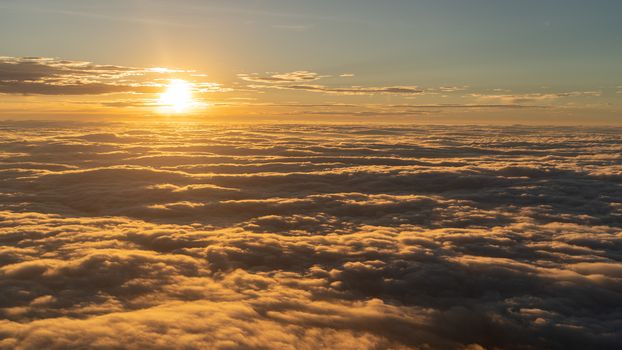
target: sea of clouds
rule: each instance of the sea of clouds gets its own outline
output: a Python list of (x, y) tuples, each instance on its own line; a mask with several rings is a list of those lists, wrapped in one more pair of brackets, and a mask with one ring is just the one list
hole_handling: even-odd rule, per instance
[(622, 341), (622, 129), (451, 126), (305, 125), (109, 124), (2, 122), (0, 128), (0, 349), (291, 349), (615, 349)]

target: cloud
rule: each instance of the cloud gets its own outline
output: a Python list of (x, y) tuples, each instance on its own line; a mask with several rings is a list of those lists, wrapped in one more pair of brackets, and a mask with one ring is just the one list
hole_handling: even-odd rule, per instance
[(250, 74), (238, 74), (238, 77), (243, 80), (251, 82), (268, 83), (283, 83), (302, 82), (313, 81), (322, 78), (319, 74), (304, 70), (299, 71), (295, 71), (286, 73), (276, 73), (268, 75), (261, 75), (256, 73)]
[[(396, 94), (406, 95), (423, 93), (424, 91), (414, 86), (401, 86), (369, 87), (356, 86), (348, 87), (330, 87), (322, 85), (312, 84), (306, 84), (306, 83), (324, 78), (329, 76), (323, 76), (313, 72), (305, 71), (295, 71), (288, 73), (265, 75), (255, 74), (238, 74), (239, 78), (245, 81), (257, 83), (270, 84), (268, 85), (249, 85), (254, 89), (271, 89), (292, 90), (318, 92), (333, 94), (350, 95)], [(354, 74), (340, 74), (339, 77), (353, 77)]]
[(359, 104), (337, 103), (273, 103), (252, 101), (252, 102), (237, 99), (231, 102), (212, 103), (213, 106), (237, 107), (251, 109), (255, 111), (270, 112), (281, 117), (299, 118), (306, 116), (316, 119), (316, 117), (335, 117), (341, 120), (345, 119), (360, 120), (364, 118), (371, 121), (380, 121), (387, 117), (409, 118), (441, 116), (451, 111), (461, 112), (478, 111), (511, 110), (553, 110), (554, 106), (526, 104), (466, 104), (462, 103), (450, 104), (414, 104), (410, 103), (398, 104)]
[[(318, 106), (320, 109), (307, 110), (303, 112), (298, 112), (306, 115), (310, 115), (357, 116), (369, 117), (392, 116), (410, 116), (433, 115), (449, 110), (497, 110), (528, 109), (547, 109), (552, 107), (537, 105), (515, 104), (412, 104), (390, 105), (362, 105), (358, 106), (340, 105), (335, 104), (331, 106)], [(289, 107), (296, 107), (296, 105), (289, 105)], [(358, 110), (352, 110), (354, 106)], [(299, 107), (305, 107), (304, 105)]]
[(600, 97), (603, 93), (599, 91), (571, 91), (569, 92), (543, 93), (513, 94), (495, 94), (491, 95), (483, 94), (471, 94), (470, 96), (480, 100), (492, 100), (510, 104), (515, 104), (535, 102), (541, 102), (557, 100), (557, 99), (569, 97), (580, 97), (584, 96), (591, 97)]
[(296, 85), (275, 85), (271, 86), (267, 85), (251, 85), (252, 88), (261, 89), (269, 88), (274, 89), (291, 90), (315, 92), (344, 95), (362, 95), (385, 94), (414, 95), (422, 94), (426, 91), (414, 86), (398, 86), (376, 87), (363, 87), (359, 86), (345, 87), (329, 87), (321, 85), (298, 84)]
[[(35, 116), (38, 111), (44, 114), (105, 115), (114, 109), (128, 116), (138, 113), (151, 113), (161, 107), (156, 95), (162, 92), (171, 79), (184, 79), (191, 83), (196, 106), (190, 114), (197, 116), (208, 106), (212, 106), (210, 117), (261, 118), (297, 118), (306, 116), (316, 118), (335, 116), (342, 120), (380, 117), (406, 120), (419, 117), (448, 116), (454, 111), (461, 113), (469, 113), (473, 111), (534, 109), (550, 115), (562, 108), (580, 108), (572, 99), (602, 97), (602, 91), (566, 91), (513, 94), (505, 89), (490, 94), (484, 93), (459, 94), (472, 88), (468, 86), (446, 85), (435, 87), (422, 87), (415, 85), (348, 85), (338, 84), (337, 79), (355, 76), (351, 73), (330, 76), (308, 70), (285, 72), (249, 73), (236, 75), (239, 80), (229, 85), (208, 81), (207, 75), (197, 71), (162, 67), (131, 67), (43, 57), (0, 57), (0, 95), (46, 95), (55, 97), (30, 99), (38, 103), (29, 103), (26, 109), (18, 98), (12, 97), (5, 103), (4, 114), (29, 115)], [(354, 105), (340, 100), (351, 96), (360, 96), (368, 102)], [(382, 97), (394, 96), (397, 100), (382, 104)], [(420, 97), (426, 99), (421, 103), (407, 103)], [(317, 99), (334, 97), (338, 100), (330, 102)], [(225, 93), (226, 97), (216, 98), (215, 93)], [(319, 80), (333, 77), (335, 82)], [(529, 115), (534, 115), (536, 111), (524, 111)], [(71, 100), (65, 97), (62, 101), (59, 96), (71, 96)], [(564, 105), (559, 100), (568, 101)]]
[[(81, 61), (74, 61), (51, 58), (35, 57), (0, 57), (0, 93), (9, 94), (69, 95), (94, 95), (120, 93), (148, 94), (161, 92), (162, 88), (171, 76), (186, 76), (195, 82), (197, 76), (191, 71), (163, 68), (139, 68), (109, 65), (102, 65)], [(219, 84), (208, 82), (196, 81), (194, 84), (198, 92), (222, 91)]]
[(119, 93), (156, 93), (161, 91), (162, 87), (150, 86), (139, 86), (119, 85), (100, 83), (79, 83), (73, 84), (69, 83), (31, 82), (15, 82), (4, 81), (0, 83), (0, 93), (15, 94), (29, 94), (52, 95), (93, 95)]
[(13, 122), (0, 127), (0, 285), (0, 348), (127, 348), (306, 349), (317, 348), (374, 349), (615, 348), (619, 343), (622, 234), (622, 148), (618, 129), (537, 127), (308, 125), (254, 125), (102, 124)]

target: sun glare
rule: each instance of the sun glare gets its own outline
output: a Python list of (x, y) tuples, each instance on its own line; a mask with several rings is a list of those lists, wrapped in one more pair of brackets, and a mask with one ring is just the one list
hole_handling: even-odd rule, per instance
[(179, 79), (172, 79), (165, 90), (160, 96), (159, 101), (160, 111), (167, 113), (183, 113), (188, 111), (194, 103), (192, 95), (192, 85), (187, 81)]

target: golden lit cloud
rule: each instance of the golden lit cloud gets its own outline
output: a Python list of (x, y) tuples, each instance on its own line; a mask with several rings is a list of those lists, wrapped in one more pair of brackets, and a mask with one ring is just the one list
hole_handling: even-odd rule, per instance
[(511, 127), (392, 125), (243, 125), (174, 122), (168, 123), (99, 123), (5, 122), (0, 132), (0, 244), (0, 287), (6, 297), (0, 300), (1, 348), (55, 349), (121, 346), (128, 349), (164, 348), (240, 348), (291, 349), (298, 348), (381, 349), (480, 349), (494, 343), (499, 348), (572, 348), (577, 343), (612, 349), (619, 343), (616, 321), (619, 315), (620, 253), (622, 207), (620, 130), (608, 128)]
[[(161, 114), (182, 114), (187, 117), (204, 116), (218, 120), (243, 119), (275, 119), (335, 118), (339, 120), (355, 120), (360, 119), (377, 121), (431, 118), (497, 118), (492, 114), (481, 113), (487, 110), (523, 110), (522, 114), (505, 114), (507, 121), (512, 117), (525, 118), (538, 116), (532, 120), (544, 121), (542, 114), (552, 118), (563, 118), (556, 110), (563, 109), (564, 115), (595, 111), (613, 113), (612, 104), (606, 104), (607, 93), (600, 91), (553, 91), (512, 94), (510, 90), (496, 89), (490, 94), (465, 85), (444, 85), (437, 87), (420, 87), (416, 85), (376, 86), (356, 85), (343, 86), (344, 79), (357, 80), (353, 74), (322, 74), (306, 70), (300, 70), (284, 73), (240, 74), (228, 83), (210, 81), (207, 74), (191, 70), (163, 67), (142, 68), (40, 57), (0, 57), (0, 93), (8, 96), (0, 102), (0, 114), (10, 116), (23, 116), (40, 118), (48, 116), (88, 116), (95, 115), (125, 117)], [(324, 84), (309, 83), (322, 79)]]
[(622, 1), (533, 1), (210, 0), (0, 1), (0, 151), (0, 350), (122, 349), (127, 350), (454, 350), (619, 349), (622, 342), (622, 48)]

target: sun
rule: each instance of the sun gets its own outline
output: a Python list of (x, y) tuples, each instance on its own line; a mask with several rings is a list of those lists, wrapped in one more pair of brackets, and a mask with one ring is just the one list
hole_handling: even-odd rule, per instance
[(192, 94), (192, 84), (182, 79), (171, 79), (165, 91), (160, 96), (158, 105), (160, 106), (160, 111), (167, 113), (183, 113), (188, 111), (193, 106), (194, 102)]

